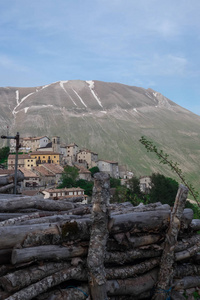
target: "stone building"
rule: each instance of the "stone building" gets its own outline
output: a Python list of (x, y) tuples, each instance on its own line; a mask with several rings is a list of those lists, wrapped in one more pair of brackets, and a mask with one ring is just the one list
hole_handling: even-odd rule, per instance
[(119, 173), (118, 162), (106, 160), (98, 160), (97, 165), (100, 171), (103, 172), (104, 172), (108, 174), (112, 177), (118, 179), (119, 177)]
[(34, 137), (20, 138), (20, 142), (21, 146), (20, 150), (23, 150), (24, 152), (35, 151), (39, 148), (45, 147), (50, 141), (50, 139), (46, 136), (43, 136), (39, 137)]
[(85, 163), (87, 164), (87, 168), (89, 169), (93, 167), (97, 166), (98, 156), (98, 154), (94, 152), (87, 149), (83, 149), (85, 150), (80, 150), (77, 154), (77, 162), (81, 164), (81, 163)]

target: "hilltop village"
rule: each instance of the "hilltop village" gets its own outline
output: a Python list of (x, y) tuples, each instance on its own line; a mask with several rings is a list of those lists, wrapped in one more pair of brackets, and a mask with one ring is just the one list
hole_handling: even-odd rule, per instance
[[(65, 145), (61, 143), (60, 138), (61, 137), (55, 136), (51, 139), (45, 135), (40, 137), (28, 137), (20, 138), (20, 146), (18, 158), (18, 170), (23, 173), (24, 179), (21, 184), (19, 192), (26, 195), (32, 195), (42, 194), (45, 198), (54, 197), (58, 198), (76, 196), (84, 196), (84, 190), (80, 188), (63, 189), (63, 191), (56, 189), (61, 182), (61, 178), (65, 166), (72, 166), (78, 169), (79, 179), (90, 181), (92, 180), (90, 169), (97, 166), (99, 170), (108, 174), (113, 178), (120, 179), (123, 186), (127, 180), (133, 177), (133, 172), (129, 171), (123, 166), (118, 165), (118, 162), (103, 159), (99, 159), (98, 154), (88, 149), (80, 149), (77, 144), (73, 143)], [(11, 153), (8, 158), (8, 163), (7, 170), (0, 170), (0, 176), (8, 175), (13, 173), (15, 168), (15, 144), (11, 143)], [(147, 188), (149, 183), (149, 177), (143, 177), (140, 179), (141, 183), (141, 189)]]

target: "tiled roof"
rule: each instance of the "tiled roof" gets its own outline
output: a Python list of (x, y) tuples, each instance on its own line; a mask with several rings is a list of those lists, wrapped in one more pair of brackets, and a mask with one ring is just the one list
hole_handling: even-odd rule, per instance
[(25, 177), (39, 177), (39, 176), (35, 174), (35, 173), (28, 169), (21, 167), (18, 169), (23, 173)]
[(68, 144), (67, 147), (71, 147), (76, 146), (78, 147), (78, 145), (74, 143), (70, 143), (72, 144)]
[(0, 169), (0, 176), (3, 175), (7, 175), (14, 174), (15, 170), (14, 170)]
[(49, 170), (50, 171), (56, 174), (61, 174), (64, 170), (65, 169), (61, 166), (56, 164), (43, 164), (42, 166)]
[(81, 166), (77, 165), (74, 166), (79, 169), (79, 173), (84, 173), (91, 174), (91, 172), (87, 169)]
[(36, 166), (38, 167), (34, 167), (33, 170), (34, 170), (40, 174), (40, 175), (45, 176), (49, 176), (50, 177), (55, 176), (55, 174), (45, 168), (46, 167), (40, 166)]
[[(39, 149), (52, 148), (52, 142), (49, 142), (46, 146), (38, 148)], [(39, 150), (38, 149), (38, 151), (39, 151)]]
[(39, 192), (38, 190), (24, 190), (26, 191), (22, 191), (22, 195), (31, 196), (37, 195)]
[(30, 155), (42, 155), (40, 156), (45, 155), (60, 155), (60, 153), (58, 153), (50, 151), (33, 151), (35, 152), (31, 152)]
[[(19, 154), (18, 157), (18, 159), (30, 159), (31, 158), (29, 154)], [(16, 155), (14, 154), (10, 154), (8, 157), (8, 159), (15, 159)]]
[(70, 188), (56, 189), (47, 189), (43, 191), (46, 192), (44, 191), (51, 193), (58, 192), (56, 193), (61, 192), (67, 192), (65, 191), (70, 192), (79, 191), (83, 191), (85, 190), (79, 187), (75, 188), (74, 186), (74, 188)]
[(93, 154), (98, 155), (98, 153), (96, 153), (90, 150), (86, 149), (83, 149), (78, 152), (79, 153), (84, 152)]

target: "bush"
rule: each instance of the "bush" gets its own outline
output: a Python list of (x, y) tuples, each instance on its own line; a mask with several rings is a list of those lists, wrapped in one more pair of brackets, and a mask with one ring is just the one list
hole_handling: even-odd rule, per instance
[(171, 178), (165, 176), (158, 173), (153, 173), (151, 177), (151, 187), (149, 195), (150, 201), (150, 202), (154, 203), (156, 202), (160, 202), (163, 204), (168, 204), (171, 206), (175, 205), (174, 204), (179, 185), (177, 181)]

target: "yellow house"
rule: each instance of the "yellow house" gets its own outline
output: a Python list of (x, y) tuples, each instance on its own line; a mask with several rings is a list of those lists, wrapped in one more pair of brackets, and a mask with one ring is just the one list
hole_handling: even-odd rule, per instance
[(58, 153), (50, 151), (38, 151), (30, 153), (31, 158), (35, 158), (36, 160), (36, 165), (39, 166), (45, 163), (50, 164), (56, 164), (60, 165), (60, 153)]
[[(32, 157), (28, 154), (19, 154), (18, 157), (18, 166), (19, 168), (23, 167), (21, 168), (31, 169), (31, 168), (36, 166), (36, 159), (34, 158), (30, 158)], [(10, 154), (8, 158), (8, 169), (10, 170), (14, 170), (15, 168), (15, 155), (11, 154)]]

